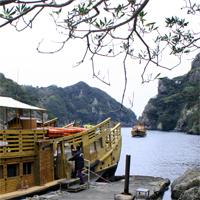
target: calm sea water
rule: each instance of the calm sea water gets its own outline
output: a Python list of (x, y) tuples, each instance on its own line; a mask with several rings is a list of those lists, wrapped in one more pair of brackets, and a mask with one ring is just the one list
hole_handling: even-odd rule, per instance
[[(200, 167), (200, 136), (193, 135), (189, 135), (184, 133), (174, 132), (148, 131), (147, 132), (147, 136), (143, 138), (133, 137), (131, 135), (131, 128), (122, 128), (122, 149), (121, 156), (118, 168), (115, 175), (124, 175), (125, 164), (126, 154), (131, 155), (131, 160), (130, 175), (140, 175), (157, 176), (165, 178), (170, 178), (171, 182), (179, 176), (183, 174), (187, 169), (194, 167)], [(163, 200), (170, 200), (170, 189), (165, 194)]]

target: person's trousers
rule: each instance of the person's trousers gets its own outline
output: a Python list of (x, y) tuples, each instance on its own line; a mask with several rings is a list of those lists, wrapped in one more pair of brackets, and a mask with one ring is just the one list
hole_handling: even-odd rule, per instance
[(78, 169), (77, 171), (77, 175), (80, 179), (80, 184), (84, 184), (83, 174), (82, 173), (82, 169)]

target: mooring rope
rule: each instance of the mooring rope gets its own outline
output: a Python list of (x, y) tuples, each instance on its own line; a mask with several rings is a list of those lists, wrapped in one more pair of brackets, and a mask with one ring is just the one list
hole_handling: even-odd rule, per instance
[[(90, 172), (94, 175), (108, 183), (110, 183), (112, 182), (108, 180), (99, 175), (93, 171), (89, 170), (89, 173)], [(89, 169), (85, 168), (86, 169), (88, 170)]]

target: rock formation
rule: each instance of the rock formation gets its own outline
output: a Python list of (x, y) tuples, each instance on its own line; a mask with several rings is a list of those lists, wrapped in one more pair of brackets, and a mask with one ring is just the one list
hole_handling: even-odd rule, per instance
[(160, 78), (158, 88), (158, 95), (154, 98), (150, 99), (144, 110), (140, 119), (147, 127), (148, 129), (161, 130), (166, 131), (173, 130), (185, 132), (192, 134), (200, 134), (200, 81), (200, 52), (195, 58), (192, 63), (191, 70), (187, 74), (172, 79), (166, 78)]
[(200, 168), (193, 168), (195, 169), (190, 169), (188, 170), (181, 176), (175, 180), (174, 181), (171, 186), (172, 196), (173, 199), (176, 200), (199, 200), (200, 198)]

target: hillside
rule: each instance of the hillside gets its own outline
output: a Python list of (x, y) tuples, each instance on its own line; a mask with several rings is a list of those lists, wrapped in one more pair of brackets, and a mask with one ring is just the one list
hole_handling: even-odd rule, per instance
[(150, 99), (143, 112), (141, 119), (149, 129), (168, 131), (171, 130), (181, 131), (193, 134), (200, 134), (200, 72), (200, 54), (198, 54), (192, 63), (192, 68), (188, 73), (183, 76), (177, 77), (173, 79), (163, 78), (159, 80), (158, 95), (154, 98)]
[(113, 121), (121, 122), (122, 126), (131, 126), (136, 121), (136, 117), (132, 110), (123, 107), (120, 111), (121, 104), (104, 92), (99, 89), (88, 86), (85, 82), (80, 82), (74, 85), (67, 87), (63, 88), (59, 87), (53, 85), (48, 87), (36, 87), (19, 85), (11, 80), (6, 78), (3, 74), (0, 73), (0, 96), (8, 96), (32, 105), (39, 106), (47, 109), (49, 118), (58, 117), (59, 121), (59, 125), (63, 125), (67, 123), (71, 122), (75, 120), (82, 124), (88, 123), (95, 124), (103, 120), (108, 117), (111, 117)]

